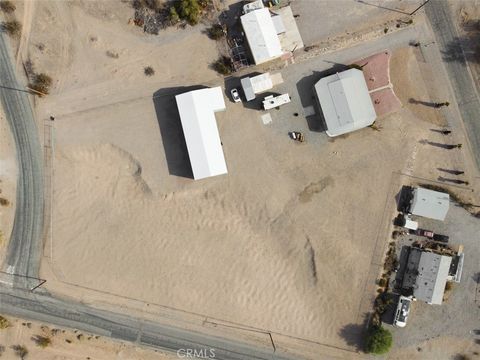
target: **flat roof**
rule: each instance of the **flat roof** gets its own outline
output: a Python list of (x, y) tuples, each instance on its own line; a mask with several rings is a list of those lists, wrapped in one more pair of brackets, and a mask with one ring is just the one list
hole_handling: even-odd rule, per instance
[(426, 302), (430, 304), (436, 304), (440, 305), (442, 302), (451, 262), (452, 258), (448, 256), (444, 256), (429, 252), (422, 252), (418, 266), (418, 273), (414, 290), (414, 296), (418, 299)]
[(328, 130), (325, 132), (332, 137), (357, 130), (371, 125), (376, 120), (376, 115), (362, 71), (357, 69), (350, 69), (343, 72), (328, 76), (323, 78), (315, 84), (315, 89), (326, 123)]
[(260, 64), (281, 56), (283, 53), (278, 35), (270, 14), (269, 9), (264, 8), (251, 11), (244, 15), (240, 18), (245, 35), (256, 64)]
[(191, 91), (175, 96), (188, 151), (194, 179), (200, 179), (227, 173), (227, 169), (214, 112), (225, 110), (225, 104), (223, 94), (221, 87), (217, 87)]
[(413, 190), (413, 197), (410, 208), (410, 213), (420, 216), (443, 221), (447, 214), (449, 207), (450, 198), (448, 194), (431, 190), (418, 187)]
[(262, 74), (252, 77), (248, 77), (241, 79), (241, 84), (247, 101), (253, 100), (256, 94), (269, 90), (273, 87), (273, 83), (269, 73), (264, 73), (266, 74)]

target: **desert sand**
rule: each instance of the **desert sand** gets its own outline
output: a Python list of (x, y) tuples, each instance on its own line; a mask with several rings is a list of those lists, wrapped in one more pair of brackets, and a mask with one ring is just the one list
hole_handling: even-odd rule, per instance
[[(153, 350), (144, 349), (128, 344), (112, 341), (110, 339), (72, 329), (66, 329), (50, 326), (43, 325), (39, 323), (15, 318), (8, 317), (11, 326), (6, 329), (0, 330), (0, 344), (4, 347), (4, 351), (0, 356), (6, 359), (15, 359), (20, 358), (14, 355), (14, 351), (11, 347), (17, 345), (22, 345), (26, 347), (29, 352), (25, 359), (46, 360), (83, 360), (87, 359), (96, 360), (124, 359), (125, 360), (169, 360), (178, 359), (177, 356), (163, 353)], [(43, 348), (35, 344), (33, 338), (38, 336), (47, 337), (52, 341), (47, 347)]]
[[(245, 326), (262, 329), (320, 343), (347, 348), (344, 328), (364, 321), (360, 308), (378, 234), (382, 223), (394, 172), (430, 176), (435, 163), (445, 163), (445, 153), (418, 145), (420, 140), (431, 135), (430, 128), (444, 123), (440, 116), (408, 102), (409, 97), (428, 96), (424, 79), (418, 75), (422, 70), (411, 48), (393, 52), (391, 79), (395, 92), (404, 105), (401, 110), (378, 120), (381, 131), (367, 129), (327, 142), (322, 148), (313, 143), (295, 144), (274, 126), (266, 127), (259, 120), (256, 112), (228, 102), (226, 111), (216, 115), (229, 171), (229, 175), (198, 181), (170, 174), (161, 127), (176, 115), (167, 94), (189, 85), (223, 85), (223, 80), (208, 67), (217, 56), (216, 44), (205, 36), (199, 27), (184, 30), (170, 29), (158, 37), (146, 35), (128, 22), (134, 11), (125, 3), (77, 1), (72, 3), (50, 1), (36, 3), (24, 56), (31, 59), (37, 71), (50, 73), (55, 82), (50, 96), (35, 101), (39, 121), (55, 115), (53, 227), (46, 241), (41, 276), (48, 278), (48, 291), (68, 295), (73, 288), (87, 302), (100, 294), (111, 294), (110, 301), (121, 304), (128, 298)], [(157, 73), (146, 78), (142, 69), (151, 65)]]

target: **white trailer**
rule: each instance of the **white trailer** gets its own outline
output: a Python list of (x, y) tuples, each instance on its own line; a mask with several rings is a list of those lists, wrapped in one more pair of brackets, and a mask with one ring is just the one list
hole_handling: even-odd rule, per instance
[(280, 106), (289, 103), (291, 100), (289, 94), (284, 94), (277, 96), (271, 95), (264, 98), (263, 103), (264, 110), (269, 110)]

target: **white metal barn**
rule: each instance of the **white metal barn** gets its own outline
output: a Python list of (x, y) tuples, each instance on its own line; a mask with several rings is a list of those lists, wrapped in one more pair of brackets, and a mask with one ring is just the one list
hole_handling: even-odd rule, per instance
[(448, 194), (427, 189), (421, 188), (420, 187), (413, 190), (413, 197), (410, 208), (410, 213), (416, 215), (442, 221), (444, 220), (446, 216), (449, 209), (450, 196)]
[(265, 8), (261, 8), (249, 12), (241, 16), (241, 21), (244, 32), (251, 51), (256, 64), (260, 64), (271, 60), (280, 57), (283, 53), (278, 35), (270, 13), (269, 9)]
[(227, 173), (227, 168), (220, 138), (214, 112), (226, 110), (223, 94), (221, 87), (216, 87), (191, 91), (176, 96), (176, 101), (182, 125), (192, 169), (195, 180)]
[(339, 73), (325, 77), (318, 81), (315, 85), (315, 89), (320, 106), (325, 118), (327, 129), (327, 135), (334, 137), (369, 126), (375, 121), (376, 115), (374, 107), (372, 103), (364, 76), (362, 71), (357, 69), (350, 69)]

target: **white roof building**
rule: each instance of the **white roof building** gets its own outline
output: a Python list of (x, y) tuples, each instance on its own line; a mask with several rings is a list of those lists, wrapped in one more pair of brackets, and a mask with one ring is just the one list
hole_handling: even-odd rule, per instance
[(315, 84), (315, 89), (325, 120), (327, 127), (327, 135), (333, 137), (357, 130), (372, 125), (376, 118), (376, 113), (370, 97), (366, 82), (362, 71), (357, 69), (350, 69), (343, 72), (339, 73), (323, 78)]
[(402, 288), (405, 290), (411, 289), (414, 297), (419, 300), (432, 304), (440, 305), (442, 302), (446, 284), (449, 279), (449, 272), (452, 261), (452, 257), (429, 252), (414, 248), (411, 248), (407, 261), (406, 268), (402, 284)]
[(435, 191), (418, 187), (413, 190), (413, 198), (411, 202), (410, 210), (409, 210), (412, 214), (429, 218), (443, 221), (447, 214), (449, 207), (450, 198), (448, 194)]
[(418, 268), (418, 274), (413, 294), (418, 299), (426, 302), (430, 304), (435, 304), (440, 305), (442, 302), (446, 284), (449, 273), (449, 270), (452, 258), (448, 256), (444, 256), (428, 252), (422, 252)]
[(273, 83), (269, 73), (259, 75), (252, 77), (248, 77), (241, 79), (241, 85), (245, 95), (246, 100), (249, 101), (255, 99), (255, 95), (273, 88)]
[(227, 173), (227, 169), (214, 113), (226, 109), (223, 94), (221, 87), (216, 87), (191, 91), (175, 96), (188, 151), (194, 179), (200, 179)]
[(260, 64), (281, 56), (283, 53), (278, 35), (268, 8), (260, 8), (248, 12), (240, 18), (245, 35), (256, 64)]

